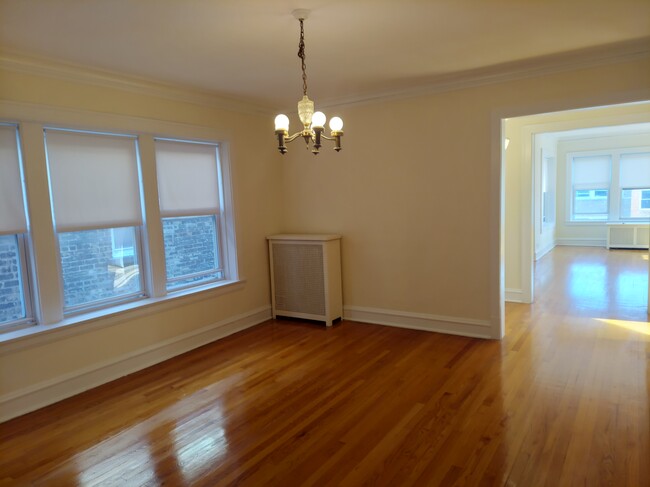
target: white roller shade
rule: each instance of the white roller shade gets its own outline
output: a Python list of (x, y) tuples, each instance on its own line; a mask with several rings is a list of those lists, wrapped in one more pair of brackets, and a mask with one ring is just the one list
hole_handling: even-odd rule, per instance
[(52, 130), (46, 130), (46, 144), (53, 205), (57, 231), (72, 231), (93, 228), (107, 228), (129, 226), (137, 226), (142, 223), (136, 145), (135, 138), (119, 136)]
[(26, 233), (26, 222), (19, 162), (19, 155), (17, 143), (17, 127), (0, 125), (0, 235)]
[(573, 187), (579, 189), (588, 189), (609, 188), (611, 177), (611, 156), (586, 156), (582, 157), (573, 157)]
[(200, 144), (180, 141), (156, 140), (155, 147), (160, 209), (162, 217), (216, 214), (219, 209), (219, 188), (217, 154), (217, 146), (213, 144)]
[(622, 189), (629, 188), (650, 188), (650, 153), (639, 153), (635, 154), (623, 154), (620, 158), (620, 186)]

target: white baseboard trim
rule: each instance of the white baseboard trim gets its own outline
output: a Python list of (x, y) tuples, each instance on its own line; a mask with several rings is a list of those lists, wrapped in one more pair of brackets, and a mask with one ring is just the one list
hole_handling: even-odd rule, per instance
[(565, 246), (581, 246), (602, 247), (606, 247), (606, 239), (596, 238), (556, 238), (556, 245)]
[(392, 310), (353, 306), (344, 306), (344, 318), (354, 321), (404, 328), (480, 338), (492, 338), (490, 321), (465, 318), (451, 317)]
[(272, 315), (270, 306), (266, 306), (218, 322), (158, 343), (148, 347), (55, 378), (11, 393), (0, 396), (0, 422), (28, 413), (124, 376), (138, 371), (214, 341), (271, 319)]
[(505, 301), (508, 302), (524, 303), (525, 302), (523, 290), (517, 289), (505, 288)]
[(536, 262), (538, 260), (555, 248), (556, 244), (557, 243), (553, 242), (541, 248), (535, 252), (535, 258)]

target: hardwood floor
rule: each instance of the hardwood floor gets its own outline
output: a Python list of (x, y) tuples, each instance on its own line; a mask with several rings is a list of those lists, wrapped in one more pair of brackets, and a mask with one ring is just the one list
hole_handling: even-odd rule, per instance
[(502, 341), (489, 341), (344, 321), (331, 329), (289, 320), (266, 323), (70, 399), (0, 425), (0, 485), (90, 486), (191, 485), (303, 486), (358, 485), (414, 486), (493, 485), (524, 486), (650, 486), (650, 324), (646, 313), (648, 253), (559, 247), (537, 264), (537, 302), (533, 305), (507, 305), (507, 337)]

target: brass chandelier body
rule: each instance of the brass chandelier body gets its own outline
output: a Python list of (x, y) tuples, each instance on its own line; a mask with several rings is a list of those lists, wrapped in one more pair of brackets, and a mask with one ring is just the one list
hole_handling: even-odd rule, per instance
[(326, 117), (322, 112), (314, 112), (314, 102), (307, 97), (307, 81), (305, 55), (304, 28), (304, 21), (307, 17), (308, 11), (304, 10), (299, 10), (292, 12), (300, 23), (300, 36), (298, 56), (301, 60), (303, 87), (303, 97), (298, 103), (298, 114), (303, 126), (302, 130), (289, 136), (289, 119), (284, 113), (275, 117), (275, 133), (278, 139), (278, 149), (281, 154), (285, 154), (287, 150), (286, 144), (300, 137), (304, 139), (307, 149), (312, 142), (311, 152), (315, 155), (319, 153), (323, 139), (336, 142), (334, 148), (337, 152), (341, 150), (341, 142), (343, 121), (338, 117), (333, 117), (330, 121), (331, 136), (327, 136), (323, 133)]

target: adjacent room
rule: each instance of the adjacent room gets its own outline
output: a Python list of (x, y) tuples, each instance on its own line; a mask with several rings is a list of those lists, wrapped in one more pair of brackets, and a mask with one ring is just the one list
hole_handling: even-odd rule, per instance
[(552, 2), (396, 1), (216, 1), (0, 0), (0, 485), (124, 486), (491, 485), (650, 485), (650, 346), (648, 241), (650, 229), (650, 3), (633, 0)]

